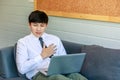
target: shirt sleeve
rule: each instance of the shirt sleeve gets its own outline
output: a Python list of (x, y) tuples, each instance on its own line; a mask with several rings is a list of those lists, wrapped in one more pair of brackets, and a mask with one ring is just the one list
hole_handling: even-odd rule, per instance
[(18, 70), (21, 74), (24, 74), (34, 69), (38, 66), (37, 64), (41, 62), (42, 61), (43, 61), (42, 57), (39, 55), (31, 59), (29, 59), (29, 55), (27, 51), (27, 48), (24, 42), (18, 41), (17, 45), (16, 54), (16, 62)]

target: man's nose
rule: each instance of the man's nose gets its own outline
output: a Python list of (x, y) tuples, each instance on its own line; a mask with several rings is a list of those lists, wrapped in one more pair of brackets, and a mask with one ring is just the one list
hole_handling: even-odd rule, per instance
[(37, 30), (41, 30), (41, 26), (39, 26), (38, 25)]

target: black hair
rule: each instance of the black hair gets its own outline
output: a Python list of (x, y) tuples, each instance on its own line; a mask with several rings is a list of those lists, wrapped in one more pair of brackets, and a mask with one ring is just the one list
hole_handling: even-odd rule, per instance
[(36, 10), (32, 12), (31, 13), (28, 18), (29, 23), (33, 22), (38, 23), (44, 23), (48, 24), (48, 17), (46, 13), (42, 11)]

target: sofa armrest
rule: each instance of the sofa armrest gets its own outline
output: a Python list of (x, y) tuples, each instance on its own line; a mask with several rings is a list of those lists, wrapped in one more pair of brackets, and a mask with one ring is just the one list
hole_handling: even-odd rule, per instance
[(9, 46), (11, 47), (7, 47), (0, 49), (0, 66), (1, 64), (0, 69), (0, 76), (6, 78), (18, 77), (16, 64), (15, 63), (14, 56), (13, 52), (14, 54), (14, 46)]

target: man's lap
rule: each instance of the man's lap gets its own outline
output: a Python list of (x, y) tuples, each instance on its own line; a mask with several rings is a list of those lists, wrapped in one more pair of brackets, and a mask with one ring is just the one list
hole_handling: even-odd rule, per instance
[(78, 73), (73, 73), (66, 75), (57, 74), (57, 75), (46, 76), (42, 74), (40, 72), (36, 74), (33, 78), (33, 80), (87, 80), (85, 77)]

